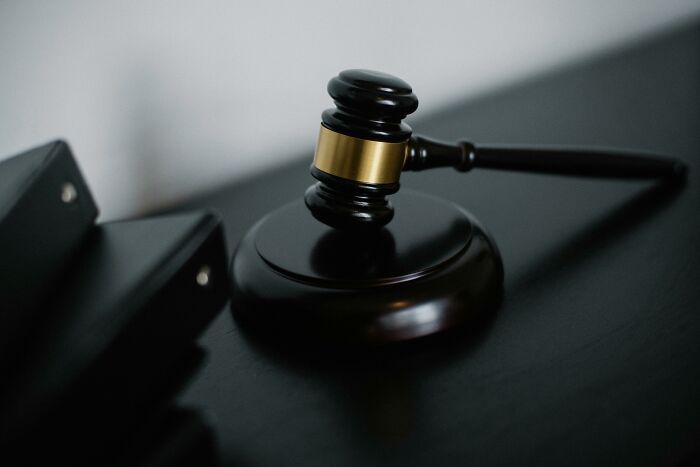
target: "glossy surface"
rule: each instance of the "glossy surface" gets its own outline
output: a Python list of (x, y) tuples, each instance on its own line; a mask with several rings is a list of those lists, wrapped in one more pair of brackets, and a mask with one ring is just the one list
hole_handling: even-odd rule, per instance
[(503, 273), (499, 255), (491, 239), (470, 215), (453, 204), (411, 191), (395, 198), (403, 212), (386, 228), (368, 235), (349, 234), (327, 227), (311, 217), (300, 200), (275, 211), (254, 226), (238, 247), (232, 263), (233, 292), (231, 308), (234, 314), (252, 323), (251, 334), (264, 338), (281, 332), (293, 340), (325, 341), (335, 344), (346, 342), (380, 342), (404, 340), (436, 333), (460, 325), (473, 326), (476, 319), (493, 310), (500, 296)]
[[(462, 100), (458, 95), (450, 105), (411, 122), (417, 132), (450, 141), (465, 137), (483, 142), (629, 147), (678, 157), (690, 164), (687, 186), (677, 192), (650, 182), (597, 180), (479, 170), (467, 177), (451, 169), (402, 174), (402, 184), (460, 204), (487, 226), (500, 247), (506, 271), (504, 300), (491, 322), (475, 335), (462, 333), (377, 351), (340, 355), (329, 352), (304, 352), (253, 339), (226, 313), (222, 313), (201, 341), (210, 352), (209, 362), (182, 402), (204, 407), (215, 416), (224, 463), (237, 466), (429, 466), (480, 465), (595, 466), (697, 464), (700, 441), (700, 313), (700, 168), (700, 23), (685, 30), (530, 80), (478, 99)], [(298, 142), (308, 148), (300, 152), (298, 162), (222, 188), (188, 205), (217, 207), (224, 216), (229, 246), (233, 249), (258, 219), (294, 198), (309, 184), (308, 167), (314, 141)]]
[(399, 183), (381, 184), (368, 184), (340, 178), (322, 171), (312, 165), (310, 172), (319, 182), (309, 187), (306, 191), (304, 197), (305, 203), (310, 213), (319, 221), (334, 228), (351, 232), (370, 232), (379, 230), (393, 219), (394, 213), (394, 208), (387, 196), (397, 192), (400, 187)]
[(314, 156), (313, 165), (320, 170), (332, 175), (342, 178), (363, 183), (377, 184), (398, 183), (403, 167), (406, 153), (406, 142), (382, 142), (352, 137), (330, 130), (322, 125), (320, 132)]
[[(399, 188), (398, 179), (402, 168), (406, 141), (411, 134), (411, 128), (401, 120), (417, 109), (418, 102), (409, 85), (400, 79), (384, 73), (367, 70), (345, 70), (328, 82), (328, 91), (337, 107), (323, 111), (321, 137), (327, 131), (325, 143), (330, 142), (329, 137), (344, 144), (324, 144), (324, 140), (320, 137), (311, 174), (320, 182), (306, 190), (305, 199), (307, 207), (318, 220), (337, 229), (350, 230), (377, 230), (391, 221), (394, 213), (392, 205), (385, 197), (396, 192)], [(372, 149), (361, 157), (347, 152), (366, 148)], [(354, 142), (357, 138), (370, 141), (366, 145)], [(380, 164), (373, 160), (376, 156), (380, 156)]]
[(636, 179), (652, 178), (674, 180), (682, 183), (687, 174), (688, 166), (682, 161), (674, 157), (635, 153), (630, 150), (562, 147), (558, 148), (545, 145), (526, 147), (498, 145), (486, 146), (463, 142), (453, 144), (435, 141), (425, 137), (413, 135), (409, 140), (404, 171), (418, 171), (440, 167), (453, 167), (459, 171), (465, 172), (475, 168), (482, 168), (523, 172), (605, 178)]
[(409, 84), (397, 77), (377, 71), (353, 69), (343, 71), (329, 81), (327, 88), (328, 92), (336, 104), (336, 108), (325, 110), (322, 115), (322, 121), (324, 125), (334, 131), (359, 138), (390, 142), (403, 142), (411, 135), (411, 128), (401, 120), (417, 109), (418, 101)]
[[(467, 248), (472, 238), (472, 226), (465, 212), (453, 204), (430, 196), (407, 190), (393, 199), (399, 210), (403, 209), (387, 227), (378, 232), (365, 235), (338, 231), (314, 220), (299, 200), (277, 210), (266, 217), (257, 228), (255, 247), (259, 255), (267, 262), (283, 273), (310, 282), (333, 283), (342, 287), (399, 282), (427, 274), (453, 259)], [(422, 220), (419, 224), (414, 223), (416, 219)], [(296, 234), (289, 235), (290, 230)]]

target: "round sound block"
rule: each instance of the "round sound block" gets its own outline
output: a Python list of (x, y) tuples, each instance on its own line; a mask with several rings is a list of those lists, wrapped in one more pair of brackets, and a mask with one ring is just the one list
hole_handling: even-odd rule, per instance
[(301, 200), (293, 202), (271, 213), (251, 228), (237, 248), (231, 265), (233, 314), (251, 324), (260, 332), (277, 332), (290, 339), (342, 342), (381, 342), (406, 340), (428, 335), (467, 323), (492, 309), (501, 292), (503, 277), (501, 258), (494, 242), (474, 218), (466, 211), (454, 204), (431, 196), (405, 190), (391, 198), (397, 212), (392, 222), (378, 232), (354, 233), (335, 230), (315, 220)]

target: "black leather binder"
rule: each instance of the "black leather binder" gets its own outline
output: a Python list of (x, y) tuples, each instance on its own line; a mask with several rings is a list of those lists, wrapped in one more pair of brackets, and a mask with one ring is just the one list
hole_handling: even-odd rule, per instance
[(94, 201), (67, 144), (62, 141), (54, 141), (0, 162), (0, 363), (4, 361), (3, 357), (18, 339), (22, 339), (23, 331), (31, 325), (36, 307), (43, 296), (49, 292), (93, 224), (98, 212)]
[(10, 378), (8, 387), (0, 399), (0, 449), (24, 447), (40, 442), (44, 449), (36, 452), (22, 448), (31, 461), (43, 461), (48, 458), (89, 460), (127, 434), (129, 426), (153, 407), (156, 400), (167, 400), (198, 364), (191, 351), (194, 340), (222, 308), (228, 296), (225, 246), (219, 217), (208, 212), (108, 223), (96, 226), (84, 243), (69, 275), (59, 283), (58, 291), (50, 295), (42, 306), (46, 316), (35, 328), (31, 337), (14, 354), (20, 370)]

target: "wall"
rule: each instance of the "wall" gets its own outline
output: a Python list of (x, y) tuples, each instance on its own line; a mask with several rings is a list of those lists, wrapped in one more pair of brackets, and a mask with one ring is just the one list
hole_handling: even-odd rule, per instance
[(69, 140), (107, 219), (124, 216), (185, 197), (237, 177), (241, 177), (313, 151), (321, 110), (332, 105), (325, 92), (326, 81), (342, 69), (357, 67), (377, 69), (399, 75), (411, 83), (421, 102), (419, 112), (424, 114), (456, 99), (464, 99), (669, 27), (700, 13), (700, 1), (664, 0), (612, 1), (608, 0), (432, 1), (381, 2), (372, 0), (285, 2), (229, 2), (210, 0), (183, 2), (150, 0), (99, 2), (85, 0), (0, 2), (0, 158), (58, 136)]

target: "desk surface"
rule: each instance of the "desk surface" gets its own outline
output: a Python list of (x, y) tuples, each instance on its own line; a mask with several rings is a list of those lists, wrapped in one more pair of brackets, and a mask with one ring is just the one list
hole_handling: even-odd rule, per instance
[[(478, 142), (618, 146), (676, 155), (692, 165), (687, 186), (675, 194), (646, 182), (593, 181), (560, 177), (480, 171), (465, 175), (449, 170), (403, 176), (403, 185), (456, 201), (477, 216), (490, 230), (502, 250), (506, 273), (504, 298), (496, 316), (478, 334), (431, 340), (401, 349), (343, 357), (274, 348), (238, 328), (227, 307), (202, 338), (211, 358), (183, 397), (184, 402), (207, 408), (216, 422), (224, 463), (234, 465), (519, 465), (662, 465), (700, 455), (693, 447), (700, 444), (700, 108), (700, 23), (674, 33), (537, 78), (478, 100), (462, 102), (411, 122), (415, 132), (446, 139), (469, 138)], [(300, 195), (312, 181), (308, 173), (312, 141), (307, 152), (294, 163), (261, 177), (226, 186), (181, 207), (216, 207), (224, 217), (231, 252), (249, 226), (268, 211)]]

